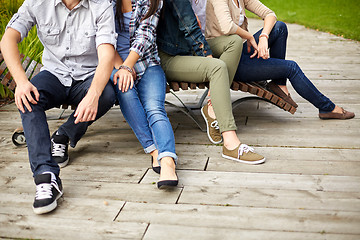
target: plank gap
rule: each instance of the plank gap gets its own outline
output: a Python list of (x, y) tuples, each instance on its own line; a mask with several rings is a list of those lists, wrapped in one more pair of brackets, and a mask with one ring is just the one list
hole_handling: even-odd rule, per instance
[(146, 228), (141, 238), (143, 240), (145, 236), (145, 235), (147, 232), (150, 225), (150, 223), (148, 223)]
[(149, 170), (149, 168), (147, 168), (147, 169), (138, 182), (139, 185)]
[(175, 203), (176, 204), (178, 204), (178, 202), (181, 196), (184, 189), (184, 187), (182, 187), (178, 197)]
[(206, 171), (208, 166), (209, 160), (210, 158), (208, 156), (204, 169), (204, 171)]
[(113, 221), (115, 221), (119, 215), (122, 210), (125, 206), (127, 202), (124, 202), (124, 203), (117, 214), (114, 218)]

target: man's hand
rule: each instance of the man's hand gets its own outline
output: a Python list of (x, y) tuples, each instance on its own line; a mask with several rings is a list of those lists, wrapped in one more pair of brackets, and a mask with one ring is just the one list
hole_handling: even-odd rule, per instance
[[(18, 109), (23, 113), (25, 113), (24, 104), (30, 113), (32, 109), (29, 103), (29, 102), (33, 104), (37, 104), (37, 100), (38, 102), (40, 97), (39, 93), (37, 89), (29, 80), (25, 81), (20, 84), (18, 84), (15, 90), (15, 102)], [(35, 97), (35, 100), (32, 95), (32, 94), (32, 92)]]
[(95, 97), (97, 96), (89, 91), (79, 104), (76, 110), (74, 115), (75, 119), (75, 124), (82, 122), (94, 121), (96, 117), (97, 114), (99, 97)]

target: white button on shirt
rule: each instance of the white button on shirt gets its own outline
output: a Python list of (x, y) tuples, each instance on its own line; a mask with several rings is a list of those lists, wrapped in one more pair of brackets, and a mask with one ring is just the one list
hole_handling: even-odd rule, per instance
[(61, 0), (25, 0), (23, 4), (12, 18), (7, 26), (16, 30), (21, 34), (21, 39), (27, 36), (29, 30), (36, 24), (39, 38), (44, 47), (42, 62), (44, 66), (41, 70), (47, 70), (56, 76), (63, 85), (67, 86), (71, 86), (73, 80), (84, 80), (94, 74), (98, 63), (97, 48), (99, 45), (107, 43), (116, 46), (116, 36), (114, 22), (114, 15), (112, 6), (109, 0), (81, 0), (79, 4), (70, 11)]

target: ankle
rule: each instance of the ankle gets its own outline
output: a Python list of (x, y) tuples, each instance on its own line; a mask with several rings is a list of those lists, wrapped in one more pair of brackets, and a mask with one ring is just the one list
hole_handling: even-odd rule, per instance
[(158, 159), (157, 161), (158, 155), (158, 150), (155, 150), (150, 153), (150, 154), (152, 157), (153, 161), (153, 165), (155, 166), (159, 166)]
[(211, 103), (209, 104), (208, 102), (208, 114), (210, 118), (215, 119), (216, 119), (216, 117), (213, 107)]

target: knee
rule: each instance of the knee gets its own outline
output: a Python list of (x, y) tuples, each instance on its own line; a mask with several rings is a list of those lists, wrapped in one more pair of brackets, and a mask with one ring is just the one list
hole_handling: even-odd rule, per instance
[(285, 35), (286, 37), (288, 34), (288, 29), (286, 24), (285, 23), (281, 21), (277, 21), (275, 24), (273, 29), (279, 31), (281, 35)]
[(114, 89), (110, 84), (107, 84), (104, 89), (99, 101), (101, 106), (111, 106), (115, 103), (116, 97)]
[(292, 60), (286, 60), (287, 62), (288, 69), (291, 75), (292, 74), (293, 74), (297, 72), (299, 68), (298, 64), (294, 61)]
[(239, 54), (241, 54), (241, 51), (243, 47), (243, 39), (239, 36), (236, 34), (232, 34), (234, 35), (229, 35), (228, 37), (230, 41), (229, 42), (228, 48), (233, 48), (235, 51), (239, 51)]

